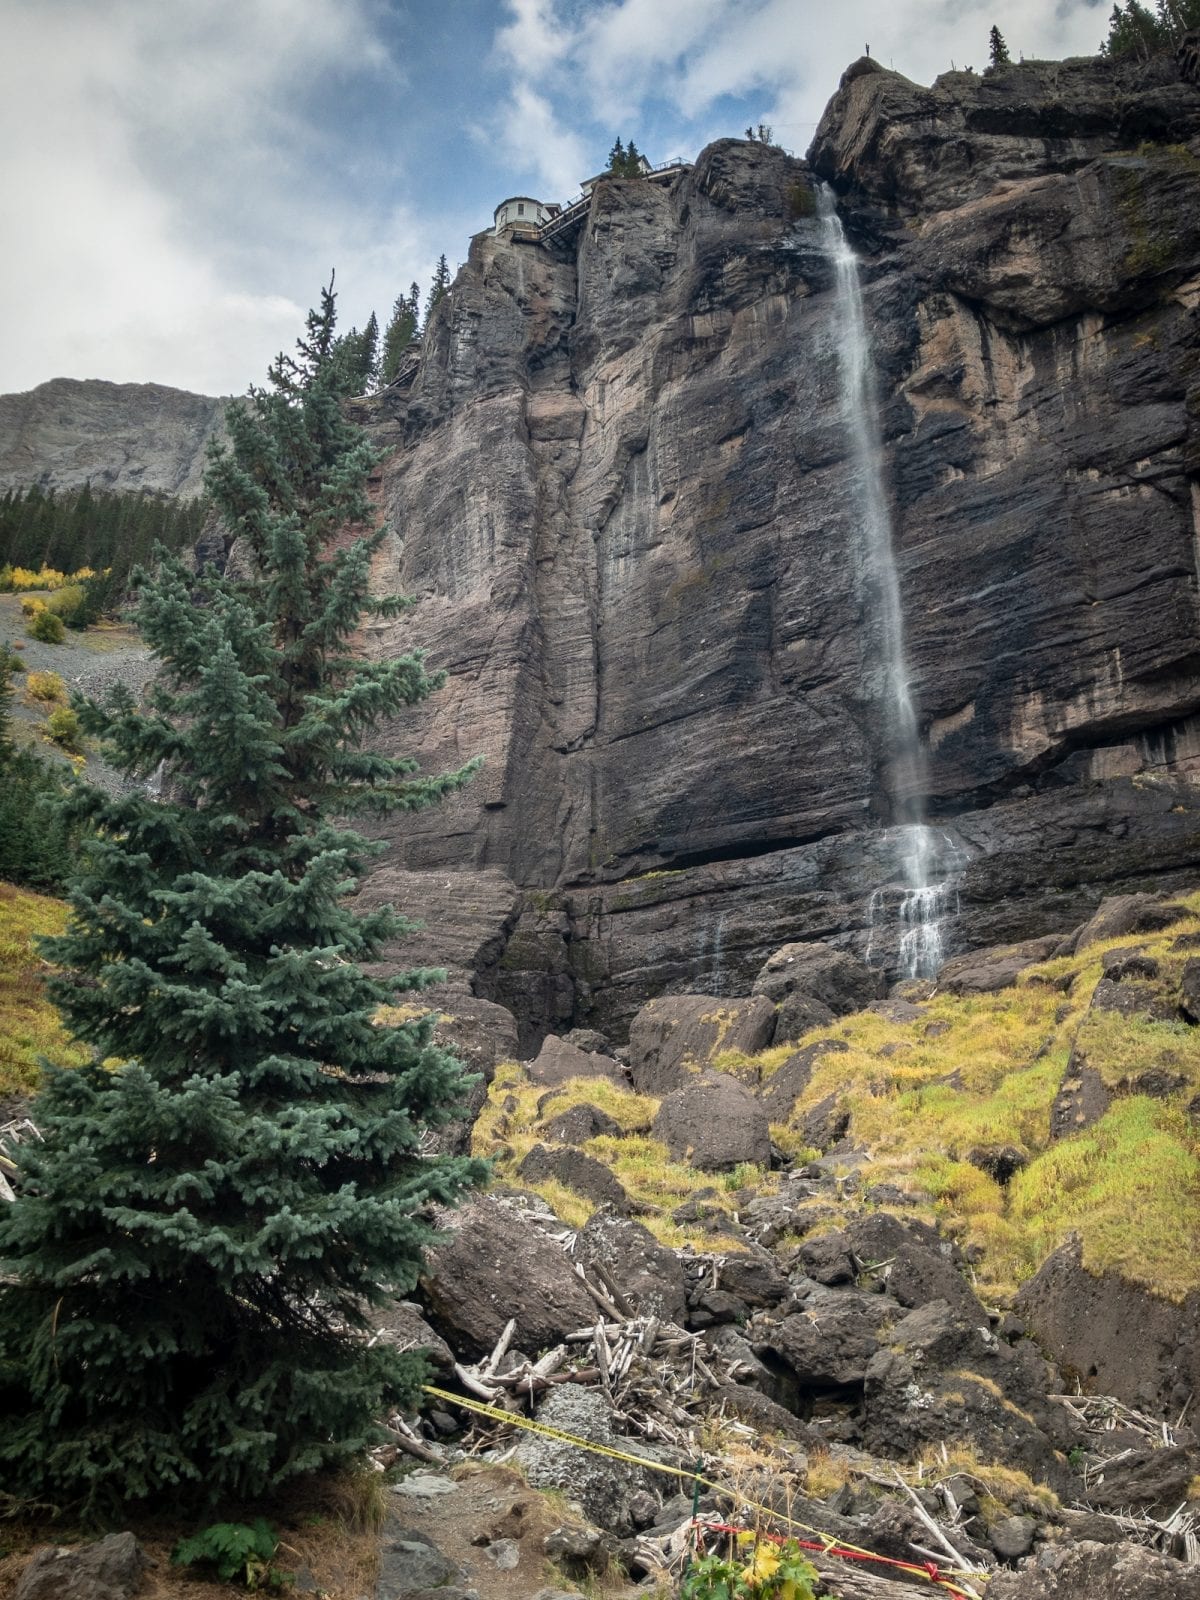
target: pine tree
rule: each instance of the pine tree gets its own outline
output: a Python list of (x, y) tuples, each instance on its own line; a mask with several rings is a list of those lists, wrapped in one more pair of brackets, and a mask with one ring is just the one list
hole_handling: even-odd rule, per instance
[(443, 253), (439, 258), (432, 280), (426, 306), (424, 323), (426, 327), (435, 308), (449, 291), (450, 275), (446, 257)]
[(1134, 55), (1144, 60), (1156, 52), (1172, 49), (1189, 29), (1200, 27), (1200, 0), (1157, 0), (1156, 13), (1138, 0), (1127, 0), (1123, 8), (1120, 3), (1114, 4), (1109, 23), (1109, 35), (1101, 46), (1101, 53), (1112, 57)]
[(380, 349), (380, 337), (378, 320), (374, 311), (372, 311), (363, 334), (363, 341), (361, 375), (362, 386), (359, 392), (364, 393), (375, 386), (378, 376)]
[(418, 335), (419, 309), (419, 287), (414, 282), (408, 296), (401, 295), (396, 299), (384, 336), (382, 354), (379, 362), (378, 383), (383, 386), (391, 382), (396, 375), (401, 358)]
[(625, 151), (621, 137), (618, 135), (609, 154), (607, 171), (615, 175), (624, 175)]
[(1011, 64), (1011, 59), (1007, 45), (997, 25), (993, 24), (990, 30), (989, 39), (989, 47), (990, 67), (996, 68)]
[(68, 809), (90, 837), (67, 932), (45, 946), (58, 971), (50, 990), (70, 1032), (109, 1064), (47, 1071), (35, 1114), (45, 1142), (22, 1147), (23, 1196), (0, 1211), (0, 1482), (10, 1493), (91, 1509), (149, 1498), (174, 1505), (248, 1495), (362, 1449), (386, 1401), (412, 1398), (422, 1363), (364, 1339), (365, 1308), (413, 1287), (429, 1230), (423, 1210), (482, 1178), (480, 1162), (420, 1153), (421, 1134), (453, 1117), (465, 1088), (459, 1063), (431, 1041), (432, 1018), (379, 1027), (378, 1006), (429, 981), (428, 971), (382, 980), (361, 969), (408, 926), (390, 907), (358, 915), (346, 901), (376, 849), (338, 818), (419, 809), (461, 785), (471, 770), (421, 778), (412, 762), (362, 749), (364, 736), (439, 686), (416, 651), (385, 663), (354, 660), (349, 641), (364, 614), (398, 616), (403, 601), (370, 598), (370, 563), (383, 529), (346, 542), (343, 530), (369, 525), (366, 476), (376, 456), (345, 415), (331, 285), (292, 357), (279, 356), (267, 387), (227, 412), (230, 447), (213, 449), (208, 491), (258, 571), (252, 582), (193, 572), (163, 551), (153, 576), (140, 575), (139, 625), (160, 664), (146, 707), (120, 687), (102, 705), (76, 700), (83, 724), (125, 774), (145, 779), (165, 762), (174, 799), (157, 802), (140, 787), (116, 799), (78, 784)]
[(355, 396), (366, 393), (373, 385), (378, 373), (378, 323), (373, 311), (366, 327), (361, 333), (356, 327), (336, 340), (337, 357), (344, 363), (344, 393)]

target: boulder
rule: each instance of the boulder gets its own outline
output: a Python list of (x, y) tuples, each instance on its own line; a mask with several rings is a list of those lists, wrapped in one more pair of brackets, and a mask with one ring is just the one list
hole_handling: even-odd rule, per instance
[(1180, 979), (1179, 1002), (1179, 1010), (1184, 1019), (1194, 1025), (1200, 1022), (1200, 959), (1193, 957), (1185, 962)]
[(1177, 1419), (1192, 1392), (1200, 1393), (1200, 1292), (1194, 1291), (1181, 1303), (1169, 1302), (1112, 1273), (1095, 1276), (1083, 1267), (1079, 1242), (1072, 1241), (1051, 1255), (1018, 1292), (1015, 1309), (1057, 1364), (1078, 1375), (1088, 1391), (1111, 1395), (1156, 1417)]
[(720, 1266), (720, 1285), (754, 1308), (769, 1308), (778, 1304), (788, 1296), (788, 1283), (768, 1251), (751, 1246), (746, 1251), (730, 1254)]
[(142, 1589), (143, 1575), (150, 1563), (132, 1532), (113, 1533), (94, 1543), (73, 1546), (45, 1547), (35, 1552), (13, 1590), (13, 1600), (129, 1600)]
[(1103, 1511), (1137, 1514), (1146, 1513), (1161, 1520), (1169, 1517), (1175, 1509), (1189, 1500), (1199, 1500), (1200, 1494), (1192, 1493), (1192, 1485), (1200, 1486), (1200, 1447), (1175, 1445), (1161, 1448), (1135, 1448), (1106, 1464), (1097, 1481), (1089, 1485), (1087, 1499), (1093, 1508)]
[(1017, 1572), (996, 1572), (987, 1586), (989, 1600), (1134, 1600), (1184, 1600), (1195, 1593), (1195, 1569), (1136, 1544), (1087, 1541), (1076, 1544), (1046, 1544), (1031, 1563)]
[(1110, 1011), (1128, 1019), (1136, 1018), (1150, 1021), (1169, 1022), (1175, 1019), (1177, 1007), (1150, 983), (1135, 980), (1129, 977), (1115, 978), (1106, 975), (1097, 982), (1088, 1009), (1099, 1012)]
[(727, 1414), (753, 1426), (756, 1432), (773, 1433), (813, 1450), (824, 1449), (825, 1442), (821, 1434), (809, 1426), (793, 1413), (756, 1388), (741, 1384), (729, 1383), (718, 1388), (714, 1397), (720, 1403)]
[(773, 1074), (763, 1080), (758, 1092), (760, 1101), (771, 1122), (781, 1123), (787, 1121), (799, 1096), (807, 1089), (820, 1058), (830, 1052), (846, 1052), (849, 1046), (842, 1040), (823, 1040), (805, 1047), (787, 1058)]
[(770, 1001), (760, 996), (738, 1001), (693, 994), (660, 997), (645, 1004), (630, 1024), (629, 1065), (634, 1088), (660, 1097), (687, 1083), (720, 1052), (733, 1049), (751, 1055), (769, 1045), (775, 1028), (775, 1009)]
[(1027, 1555), (1032, 1547), (1037, 1525), (1032, 1517), (1018, 1515), (999, 1519), (988, 1528), (988, 1535), (994, 1551), (1003, 1560), (1014, 1562)]
[(674, 1252), (659, 1243), (649, 1231), (639, 1223), (602, 1209), (594, 1215), (577, 1237), (575, 1251), (585, 1266), (598, 1261), (615, 1281), (626, 1299), (639, 1311), (682, 1325), (686, 1316), (686, 1288), (683, 1270)]
[(539, 1143), (526, 1156), (518, 1168), (518, 1176), (530, 1184), (552, 1178), (597, 1205), (610, 1205), (620, 1212), (627, 1210), (628, 1198), (622, 1186), (609, 1168), (599, 1161), (574, 1148), (550, 1149)]
[[(523, 1434), (514, 1454), (531, 1487), (557, 1490), (579, 1505), (592, 1523), (621, 1537), (635, 1531), (631, 1503), (636, 1495), (656, 1489), (655, 1474), (613, 1458), (584, 1451), (567, 1442), (537, 1434)], [(632, 1441), (616, 1433), (610, 1404), (601, 1390), (569, 1383), (552, 1388), (536, 1410), (536, 1419), (545, 1425), (596, 1443), (629, 1452)], [(633, 1453), (654, 1458), (654, 1450), (639, 1438)]]
[(768, 1116), (751, 1092), (727, 1075), (713, 1073), (668, 1094), (662, 1103), (651, 1127), (655, 1136), (666, 1144), (673, 1160), (686, 1162), (703, 1171), (730, 1170), (743, 1163), (769, 1167), (771, 1152)]
[(1158, 961), (1137, 948), (1118, 947), (1103, 954), (1101, 959), (1103, 976), (1114, 982), (1134, 980), (1154, 980), (1160, 976), (1160, 965)]
[(754, 981), (752, 993), (765, 996), (778, 1006), (791, 996), (800, 995), (819, 1002), (837, 1017), (861, 1009), (883, 994), (879, 974), (850, 952), (822, 942), (794, 942), (784, 946), (769, 957)]
[(390, 1305), (377, 1308), (370, 1313), (371, 1322), (381, 1341), (402, 1351), (413, 1350), (424, 1351), (433, 1365), (444, 1371), (450, 1370), (454, 1363), (454, 1356), (446, 1343), (422, 1316), (419, 1307), (411, 1301), (394, 1301)]
[(1052, 956), (1061, 941), (1057, 934), (1012, 945), (986, 948), (953, 958), (942, 966), (937, 976), (939, 990), (956, 995), (988, 994), (1013, 986), (1024, 970)]
[(889, 1297), (852, 1290), (819, 1288), (808, 1294), (802, 1311), (783, 1318), (776, 1326), (759, 1330), (752, 1341), (756, 1352), (784, 1362), (803, 1389), (829, 1389), (861, 1384), (885, 1329), (901, 1315), (898, 1306)]
[(1007, 1185), (1015, 1174), (1028, 1164), (1029, 1156), (1016, 1145), (994, 1144), (972, 1147), (967, 1151), (965, 1159), (972, 1165), (985, 1173), (1002, 1186)]
[(532, 1352), (559, 1342), (565, 1333), (595, 1320), (594, 1304), (581, 1285), (565, 1252), (530, 1220), (492, 1195), (480, 1195), (454, 1210), (439, 1213), (439, 1227), (450, 1236), (429, 1253), (422, 1288), (423, 1301), (430, 1320), (458, 1354), (474, 1359), (490, 1352), (510, 1318), (516, 1318), (515, 1346)]
[(604, 1077), (616, 1083), (625, 1084), (628, 1080), (624, 1068), (614, 1058), (584, 1051), (565, 1039), (549, 1034), (543, 1042), (537, 1056), (527, 1067), (531, 1083), (548, 1087), (557, 1086), (574, 1078)]
[(1109, 1107), (1112, 1097), (1099, 1072), (1087, 1064), (1086, 1060), (1073, 1053), (1051, 1108), (1049, 1133), (1052, 1140), (1057, 1140), (1091, 1126), (1102, 1118)]
[(858, 1269), (848, 1238), (843, 1231), (821, 1234), (802, 1243), (797, 1252), (797, 1263), (806, 1276), (815, 1282), (830, 1287), (854, 1283)]
[(425, 1533), (405, 1527), (394, 1517), (388, 1519), (381, 1531), (379, 1572), (376, 1580), (375, 1600), (416, 1600), (436, 1590), (440, 1596), (464, 1592), (467, 1576), (463, 1568), (448, 1558)]
[(1096, 912), (1080, 929), (1074, 943), (1075, 953), (1081, 953), (1095, 943), (1135, 933), (1160, 931), (1179, 919), (1182, 914), (1178, 908), (1166, 905), (1152, 894), (1133, 894), (1109, 896), (1102, 899)]
[(800, 1123), (800, 1132), (806, 1144), (821, 1152), (828, 1151), (844, 1137), (850, 1125), (850, 1113), (838, 1094), (834, 1093), (823, 1098), (804, 1115)]
[(835, 1020), (835, 1014), (825, 1002), (813, 996), (798, 992), (784, 996), (777, 1009), (774, 1033), (774, 1041), (778, 1043), (799, 1039), (813, 1029), (826, 1026)]
[(863, 1273), (872, 1273), (901, 1305), (913, 1309), (935, 1300), (945, 1300), (955, 1312), (982, 1327), (988, 1323), (987, 1312), (960, 1271), (953, 1264), (952, 1247), (929, 1226), (916, 1220), (902, 1221), (884, 1212), (859, 1218), (848, 1227), (844, 1237)]
[(613, 1117), (596, 1107), (586, 1103), (575, 1105), (543, 1122), (541, 1131), (544, 1138), (558, 1143), (575, 1146), (582, 1145), (592, 1138), (602, 1136), (620, 1136), (623, 1131), (621, 1125)]
[(969, 1443), (979, 1459), (1005, 1462), (1064, 1494), (1073, 1487), (1064, 1452), (1081, 1439), (1069, 1414), (1045, 1398), (1056, 1383), (1051, 1367), (1026, 1340), (1012, 1347), (999, 1341), (988, 1328), (975, 1325), (954, 1312), (945, 1301), (932, 1301), (895, 1323), (865, 1367), (862, 1439), (866, 1449), (891, 1457), (916, 1455), (925, 1446), (953, 1437)]

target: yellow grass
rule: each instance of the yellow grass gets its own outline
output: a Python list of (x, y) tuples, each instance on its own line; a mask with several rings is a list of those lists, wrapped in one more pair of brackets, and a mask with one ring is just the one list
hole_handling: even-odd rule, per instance
[[(864, 1183), (894, 1182), (922, 1201), (910, 1214), (935, 1219), (952, 1235), (983, 1248), (976, 1284), (985, 1297), (1003, 1301), (1061, 1242), (1078, 1232), (1086, 1265), (1096, 1272), (1112, 1268), (1173, 1298), (1200, 1284), (1200, 1256), (1186, 1242), (1200, 1235), (1200, 1146), (1181, 1109), (1200, 1086), (1200, 1029), (1087, 1010), (1107, 952), (1135, 945), (1159, 962), (1158, 990), (1171, 997), (1189, 952), (1171, 950), (1179, 935), (1200, 929), (1200, 893), (1181, 901), (1180, 921), (1160, 933), (1123, 936), (1027, 970), (1017, 985), (990, 996), (933, 998), (916, 1021), (894, 1022), (877, 1012), (862, 1012), (806, 1034), (800, 1044), (831, 1038), (849, 1048), (821, 1056), (785, 1130), (798, 1142), (805, 1113), (828, 1095), (837, 1095), (851, 1113), (850, 1137), (868, 1149)], [(1126, 1093), (1098, 1126), (1050, 1146), (1050, 1111), (1074, 1048), (1081, 1052), (1109, 1084)], [(975, 1148), (989, 1145), (1014, 1145), (1030, 1163), (1005, 1190), (966, 1159)], [(1132, 1081), (1152, 1067), (1178, 1075), (1186, 1084), (1165, 1102), (1127, 1097)], [(793, 1043), (736, 1063), (742, 1072), (767, 1079), (797, 1046)]]
[(40, 1075), (39, 1058), (44, 1055), (60, 1065), (81, 1065), (91, 1058), (89, 1050), (67, 1039), (57, 1014), (44, 997), (44, 978), (51, 969), (34, 950), (34, 940), (37, 935), (61, 933), (68, 911), (62, 902), (0, 883), (0, 1095), (35, 1092)]

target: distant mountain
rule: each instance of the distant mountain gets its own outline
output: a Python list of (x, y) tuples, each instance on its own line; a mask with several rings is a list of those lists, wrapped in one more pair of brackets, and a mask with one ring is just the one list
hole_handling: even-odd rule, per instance
[(0, 491), (36, 483), (48, 488), (67, 489), (90, 483), (93, 487), (128, 490), (145, 489), (185, 498), (201, 492), (207, 441), (222, 430), (226, 400), (158, 385), (58, 378), (20, 394), (0, 395)]

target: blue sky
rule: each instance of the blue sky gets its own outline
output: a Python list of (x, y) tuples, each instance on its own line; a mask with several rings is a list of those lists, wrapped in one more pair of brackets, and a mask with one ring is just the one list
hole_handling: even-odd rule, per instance
[(1106, 0), (721, 0), (0, 0), (0, 182), (11, 248), (0, 254), (0, 291), (8, 314), (0, 352), (0, 392), (22, 391), (56, 375), (161, 382), (209, 393), (239, 392), (262, 376), (274, 352), (291, 343), (330, 266), (337, 266), (343, 327), (387, 311), (414, 278), (424, 287), (440, 252), (456, 267), (498, 200), (518, 191), (562, 200), (604, 162), (615, 135), (632, 136), (652, 160), (694, 155), (709, 140), (767, 120), (780, 143), (801, 155), (841, 71), (869, 43), (875, 56), (922, 83), (954, 65), (985, 65), (988, 28), (998, 19), (1014, 56), (1090, 54), (1106, 32)]

